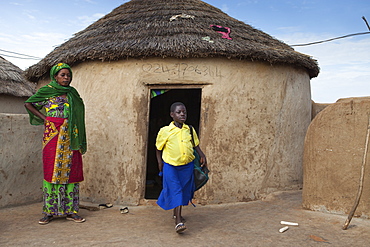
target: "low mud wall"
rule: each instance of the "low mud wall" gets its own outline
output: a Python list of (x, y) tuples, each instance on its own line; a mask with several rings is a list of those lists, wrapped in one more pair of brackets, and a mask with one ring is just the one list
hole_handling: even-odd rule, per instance
[(26, 114), (12, 114), (0, 113), (0, 207), (12, 206), (39, 201), (41, 201), (42, 197), (41, 189), (42, 185), (42, 159), (41, 155), (43, 126), (34, 126), (30, 125), (28, 115)]
[[(363, 97), (361, 98), (351, 98), (338, 100), (337, 102), (328, 106), (315, 116), (309, 127), (306, 135), (304, 153), (303, 206), (308, 209), (333, 213), (344, 214), (348, 214), (354, 203), (358, 190), (361, 171), (365, 149), (365, 144), (368, 125), (368, 120), (370, 112), (370, 97)], [(370, 217), (370, 155), (368, 151), (367, 156), (362, 196), (355, 215), (366, 217)]]

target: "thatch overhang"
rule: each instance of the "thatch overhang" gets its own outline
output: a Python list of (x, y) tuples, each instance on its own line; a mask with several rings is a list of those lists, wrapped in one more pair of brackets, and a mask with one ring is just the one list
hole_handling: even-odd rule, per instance
[[(224, 57), (231, 59), (266, 61), (271, 64), (286, 64), (306, 69), (311, 78), (317, 76), (319, 72), (318, 62), (307, 55), (297, 52), (291, 47), (267, 34), (229, 16), (219, 9), (199, 0), (133, 0), (120, 6), (85, 29), (77, 33), (70, 39), (55, 49), (39, 62), (26, 70), (26, 77), (32, 81), (37, 81), (42, 78), (46, 78), (51, 67), (58, 62), (63, 62), (73, 65), (85, 61), (93, 60), (110, 61), (131, 58), (167, 57), (180, 58), (191, 58)], [(217, 25), (230, 28), (232, 40), (223, 38), (221, 34), (216, 32), (210, 25)]]
[(24, 73), (21, 69), (5, 59), (0, 56), (0, 94), (5, 94), (20, 97), (28, 97), (35, 93), (36, 89), (36, 85), (34, 83), (27, 81), (23, 74)]

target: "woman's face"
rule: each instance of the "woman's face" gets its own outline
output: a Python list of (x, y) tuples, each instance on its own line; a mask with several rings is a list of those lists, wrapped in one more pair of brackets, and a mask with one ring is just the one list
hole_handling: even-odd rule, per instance
[(62, 86), (69, 86), (69, 85), (71, 81), (71, 74), (69, 70), (67, 69), (61, 69), (54, 77), (57, 83)]

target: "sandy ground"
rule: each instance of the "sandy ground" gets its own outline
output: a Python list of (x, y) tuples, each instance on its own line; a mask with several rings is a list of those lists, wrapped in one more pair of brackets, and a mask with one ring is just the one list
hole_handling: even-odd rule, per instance
[[(347, 231), (341, 229), (347, 217), (342, 216), (304, 210), (301, 206), (302, 195), (301, 191), (292, 191), (290, 192), (281, 192), (270, 195), (265, 200), (252, 202), (201, 206), (194, 207), (190, 206), (184, 208), (183, 214), (187, 221), (186, 225), (188, 229), (182, 234), (175, 233), (172, 211), (165, 211), (156, 206), (139, 206), (129, 207), (129, 214), (121, 214), (119, 210), (122, 205), (115, 205), (111, 208), (94, 211), (81, 209), (80, 215), (86, 218), (86, 223), (75, 223), (64, 218), (55, 219), (47, 225), (38, 225), (38, 219), (42, 217), (41, 210), (41, 203), (2, 209), (0, 211), (0, 246), (143, 246), (303, 246), (370, 246), (370, 219), (353, 218)], [(299, 223), (299, 226), (292, 226), (282, 234), (278, 230), (283, 227), (279, 221), (287, 221)]]

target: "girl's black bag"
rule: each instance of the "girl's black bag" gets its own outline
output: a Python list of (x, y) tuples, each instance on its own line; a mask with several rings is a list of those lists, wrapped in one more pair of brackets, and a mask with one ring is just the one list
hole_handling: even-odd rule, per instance
[[(200, 164), (200, 157), (196, 150), (194, 148), (194, 157), (195, 155), (194, 164), (194, 175), (195, 187), (195, 191), (199, 190), (202, 187), (206, 184), (209, 179), (208, 172), (209, 174), (209, 171), (207, 167), (201, 167)], [(194, 147), (193, 129), (194, 128), (190, 125), (189, 124), (192, 141)]]

